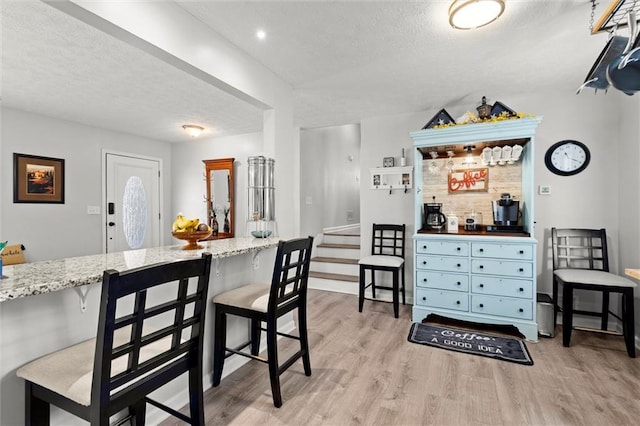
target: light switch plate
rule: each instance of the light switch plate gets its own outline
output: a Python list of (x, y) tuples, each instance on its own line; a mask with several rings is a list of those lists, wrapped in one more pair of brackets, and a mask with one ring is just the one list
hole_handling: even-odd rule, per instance
[(89, 206), (91, 205), (87, 206), (87, 214), (92, 215), (99, 215), (100, 213), (100, 206)]
[(540, 185), (539, 188), (539, 195), (550, 195), (551, 193), (551, 187), (546, 185)]

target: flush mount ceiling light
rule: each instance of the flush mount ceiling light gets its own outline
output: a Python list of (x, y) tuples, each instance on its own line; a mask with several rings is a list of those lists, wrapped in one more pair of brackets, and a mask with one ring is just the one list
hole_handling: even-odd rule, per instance
[(188, 125), (184, 125), (182, 126), (186, 133), (192, 137), (196, 137), (200, 135), (204, 129), (203, 127), (197, 125), (193, 125), (189, 124)]
[(475, 29), (486, 25), (496, 20), (504, 12), (505, 6), (504, 0), (454, 0), (449, 9), (449, 22), (452, 27), (458, 29)]

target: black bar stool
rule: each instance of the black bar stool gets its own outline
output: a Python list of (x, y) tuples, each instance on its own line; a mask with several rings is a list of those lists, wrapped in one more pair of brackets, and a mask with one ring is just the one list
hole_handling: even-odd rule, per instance
[[(399, 294), (401, 291), (402, 297), (402, 304), (405, 305), (405, 273), (404, 269), (405, 243), (405, 225), (383, 224), (373, 224), (372, 246), (371, 255), (359, 260), (359, 312), (362, 312), (365, 296), (365, 289), (371, 286), (373, 299), (375, 300), (377, 289), (390, 290), (393, 292), (393, 307), (395, 319), (399, 317)], [(393, 277), (392, 286), (384, 286), (376, 285), (375, 278), (376, 271), (387, 271), (392, 272)], [(365, 275), (367, 270), (371, 271), (371, 282), (365, 285)]]
[[(275, 407), (281, 407), (282, 401), (279, 376), (298, 360), (302, 358), (305, 375), (310, 376), (311, 372), (308, 343), (306, 313), (307, 285), (313, 240), (313, 236), (308, 238), (280, 241), (277, 250), (271, 284), (261, 283), (247, 285), (218, 295), (213, 298), (215, 313), (214, 360), (213, 387), (220, 385), (225, 358), (234, 354), (245, 356), (268, 364), (273, 399)], [(251, 329), (250, 341), (244, 343), (235, 348), (226, 348), (226, 317), (230, 314), (250, 319)], [(299, 336), (277, 332), (277, 318), (297, 308)], [(279, 365), (277, 342), (278, 335), (300, 341), (300, 349), (287, 360)], [(266, 331), (267, 345), (267, 358), (259, 356), (261, 330)], [(241, 350), (251, 345), (250, 354)], [(262, 328), (262, 322), (266, 322), (266, 328)]]
[[(573, 315), (595, 316), (601, 318), (600, 331), (608, 331), (608, 323), (609, 315), (613, 316), (621, 321), (626, 348), (629, 356), (635, 358), (634, 290), (636, 283), (624, 277), (609, 272), (606, 229), (564, 229), (552, 228), (553, 276), (554, 327), (555, 329), (557, 313), (562, 311), (563, 346), (569, 347), (573, 325)], [(573, 295), (574, 289), (594, 291), (602, 293), (602, 305), (600, 311), (577, 310), (573, 308)], [(611, 312), (609, 306), (609, 298), (611, 293), (617, 293), (621, 295), (622, 303), (621, 315)], [(558, 303), (558, 285), (563, 285), (562, 302), (562, 308)]]
[[(108, 270), (104, 272), (98, 324), (97, 338), (48, 354), (18, 369), (17, 375), (26, 381), (25, 425), (49, 425), (51, 403), (95, 425), (108, 425), (111, 416), (127, 408), (133, 425), (144, 425), (147, 402), (193, 425), (204, 425), (202, 366), (205, 311), (212, 255), (205, 252), (201, 258), (153, 265), (122, 272)], [(190, 418), (146, 396), (184, 373), (189, 373)], [(147, 297), (148, 293), (161, 295), (163, 297)], [(197, 282), (189, 283), (190, 278)]]

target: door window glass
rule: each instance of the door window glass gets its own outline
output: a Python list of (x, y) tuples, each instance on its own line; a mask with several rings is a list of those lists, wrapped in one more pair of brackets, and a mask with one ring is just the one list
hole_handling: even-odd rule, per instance
[(123, 199), (123, 227), (124, 233), (128, 246), (132, 249), (137, 249), (143, 246), (147, 225), (147, 200), (142, 179), (137, 176), (131, 176), (125, 185)]

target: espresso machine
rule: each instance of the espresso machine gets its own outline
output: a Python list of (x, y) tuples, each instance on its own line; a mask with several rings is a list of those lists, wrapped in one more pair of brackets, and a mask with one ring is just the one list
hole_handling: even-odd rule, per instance
[(500, 199), (492, 201), (493, 215), (494, 226), (487, 226), (487, 231), (492, 232), (523, 232), (523, 226), (519, 225), (518, 224), (520, 216), (519, 201), (513, 199), (509, 193), (502, 193)]
[(446, 217), (442, 212), (442, 203), (436, 203), (435, 200), (436, 196), (432, 196), (433, 202), (431, 203), (424, 203), (425, 228), (432, 230), (442, 230), (446, 223), (447, 222)]

